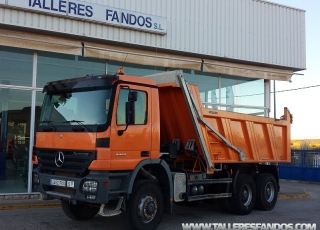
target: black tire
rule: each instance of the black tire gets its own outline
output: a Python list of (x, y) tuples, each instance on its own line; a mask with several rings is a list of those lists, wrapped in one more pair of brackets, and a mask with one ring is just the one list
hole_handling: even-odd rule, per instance
[(126, 221), (125, 220), (126, 229), (145, 230), (149, 230), (156, 229), (160, 223), (163, 215), (164, 209), (164, 204), (163, 195), (161, 189), (158, 184), (150, 181), (142, 180), (144, 181), (137, 181), (133, 189), (133, 192), (130, 197), (125, 215)]
[(216, 199), (219, 207), (222, 211), (226, 213), (230, 213), (231, 211), (231, 205), (230, 207), (231, 198), (218, 198), (220, 199)]
[(238, 176), (238, 178), (236, 182), (236, 193), (233, 194), (231, 199), (229, 203), (230, 205), (231, 211), (236, 214), (243, 215), (247, 215), (251, 213), (255, 206), (256, 194), (256, 190), (254, 180), (249, 175), (243, 174)]
[(69, 201), (61, 200), (61, 203), (62, 209), (67, 216), (72, 219), (80, 221), (92, 219), (98, 212), (99, 211), (99, 207), (92, 207), (85, 203), (79, 203), (75, 205), (71, 204)]
[(266, 173), (262, 173), (258, 175), (257, 175), (255, 179), (256, 191), (257, 191), (256, 206), (257, 209), (268, 211), (272, 210), (275, 206), (277, 202), (278, 192), (278, 188), (276, 180), (272, 174)]

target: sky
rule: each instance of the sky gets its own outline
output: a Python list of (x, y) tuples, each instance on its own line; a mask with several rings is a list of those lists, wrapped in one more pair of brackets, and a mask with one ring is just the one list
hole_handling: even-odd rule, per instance
[[(320, 0), (269, 0), (272, 2), (305, 10), (306, 32), (306, 66), (307, 70), (296, 72), (304, 75), (292, 75), (292, 83), (276, 81), (276, 92), (278, 91), (294, 89), (311, 86), (320, 85), (320, 4)], [(276, 117), (279, 118), (283, 113), (283, 108), (288, 107), (293, 117), (293, 123), (291, 127), (291, 139), (320, 139), (320, 86), (318, 87), (276, 93)], [(273, 117), (274, 112), (272, 104), (270, 116)]]

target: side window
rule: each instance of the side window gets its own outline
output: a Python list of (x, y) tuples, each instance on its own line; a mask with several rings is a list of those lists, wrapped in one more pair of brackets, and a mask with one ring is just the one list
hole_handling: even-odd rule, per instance
[[(137, 93), (137, 100), (135, 103), (135, 118), (134, 125), (142, 125), (147, 123), (147, 96), (146, 92), (140, 91), (136, 91)], [(127, 89), (121, 89), (119, 95), (118, 103), (117, 108), (117, 125), (126, 125), (125, 116), (126, 118), (125, 111), (126, 103), (128, 100), (128, 96), (129, 90)]]

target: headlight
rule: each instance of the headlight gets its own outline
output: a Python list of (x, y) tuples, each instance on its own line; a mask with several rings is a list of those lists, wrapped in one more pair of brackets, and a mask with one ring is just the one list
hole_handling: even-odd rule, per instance
[(98, 186), (98, 182), (96, 181), (86, 181), (83, 183), (82, 190), (83, 192), (87, 194), (96, 194), (97, 192)]
[(96, 199), (96, 195), (86, 195), (86, 199), (92, 200)]

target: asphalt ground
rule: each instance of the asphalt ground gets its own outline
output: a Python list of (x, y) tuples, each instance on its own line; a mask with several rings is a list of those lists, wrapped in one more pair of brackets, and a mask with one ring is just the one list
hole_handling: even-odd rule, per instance
[[(0, 199), (0, 210), (12, 210), (19, 209), (42, 208), (55, 208), (61, 206), (60, 201), (56, 200), (29, 199), (14, 199), (15, 196), (3, 196), (3, 199)], [(278, 200), (293, 199), (305, 199), (310, 197), (306, 186), (312, 182), (293, 181), (289, 180), (280, 180), (280, 191), (278, 194)], [(320, 183), (318, 183), (320, 187)]]

